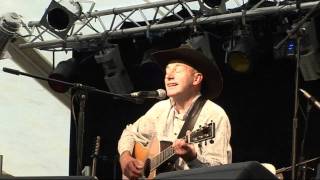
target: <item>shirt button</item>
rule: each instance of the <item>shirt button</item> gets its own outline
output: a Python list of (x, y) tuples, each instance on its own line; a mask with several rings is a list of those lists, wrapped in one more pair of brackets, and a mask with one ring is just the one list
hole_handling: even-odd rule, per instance
[(177, 135), (177, 133), (174, 133), (174, 135)]

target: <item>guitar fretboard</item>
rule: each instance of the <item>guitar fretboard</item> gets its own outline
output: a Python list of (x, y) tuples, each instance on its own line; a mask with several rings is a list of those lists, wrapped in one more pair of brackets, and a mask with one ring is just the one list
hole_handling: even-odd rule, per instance
[(151, 159), (151, 165), (150, 163), (151, 171), (152, 171), (158, 167), (164, 162), (170, 158), (174, 155), (174, 151), (172, 147), (173, 146), (170, 146), (164, 150), (160, 153)]

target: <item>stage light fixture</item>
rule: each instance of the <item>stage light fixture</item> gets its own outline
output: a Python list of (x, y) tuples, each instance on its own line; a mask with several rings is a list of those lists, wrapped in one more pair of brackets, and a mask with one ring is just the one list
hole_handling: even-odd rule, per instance
[(203, 32), (203, 33), (191, 36), (187, 41), (192, 47), (193, 48), (203, 53), (206, 57), (214, 62), (214, 58), (211, 49), (210, 40), (209, 36), (211, 35), (207, 32)]
[(320, 37), (317, 33), (320, 29), (320, 17), (319, 15), (314, 17), (308, 22), (307, 22), (303, 25), (306, 32), (303, 35), (301, 39), (301, 43), (300, 52), (301, 56), (300, 63), (300, 70), (304, 80), (307, 81), (311, 81), (320, 79), (320, 63), (319, 59), (320, 55), (319, 44)]
[(231, 41), (230, 45), (231, 45), (227, 51), (227, 63), (230, 68), (234, 71), (240, 73), (247, 73), (251, 71), (252, 70), (253, 62), (255, 57), (253, 48), (256, 46), (256, 43), (252, 34), (252, 33), (247, 30), (238, 30), (236, 34)]
[(160, 66), (159, 65), (151, 56), (151, 54), (156, 52), (160, 50), (159, 49), (155, 49), (151, 48), (151, 49), (146, 50), (143, 55), (143, 57), (141, 61), (139, 66), (140, 70), (143, 70), (149, 72), (153, 72), (151, 71), (158, 69), (156, 70), (161, 70)]
[(9, 57), (8, 54), (9, 56), (6, 46), (7, 48), (8, 42), (9, 42), (13, 40), (15, 35), (18, 31), (20, 27), (21, 20), (19, 15), (13, 12), (9, 13), (7, 13), (2, 16), (0, 16), (0, 60), (5, 58)]
[(45, 27), (50, 31), (61, 38), (64, 39), (66, 38), (69, 31), (77, 20), (79, 20), (79, 18), (82, 12), (82, 8), (79, 2), (78, 2), (74, 0), (62, 0), (60, 1), (52, 0), (49, 6), (42, 17), (40, 21), (40, 24)]
[(105, 74), (104, 79), (108, 87), (110, 92), (122, 94), (126, 94), (132, 92), (133, 88), (133, 85), (130, 79), (126, 69), (123, 63), (120, 54), (119, 46), (115, 45), (113, 47), (107, 48), (103, 50), (102, 50), (95, 54), (95, 59), (98, 64), (101, 64)]
[(198, 0), (199, 5), (200, 7), (200, 11), (205, 15), (206, 15), (222, 14), (226, 12), (226, 1), (228, 0)]
[[(75, 79), (76, 73), (78, 69), (78, 64), (76, 60), (77, 59), (71, 58), (70, 59), (65, 61), (61, 61), (52, 72), (52, 73), (49, 74), (49, 78), (59, 80), (68, 82), (72, 83)], [(55, 91), (60, 93), (64, 93), (67, 92), (70, 87), (58, 82), (54, 82), (50, 81), (48, 83), (51, 88)]]

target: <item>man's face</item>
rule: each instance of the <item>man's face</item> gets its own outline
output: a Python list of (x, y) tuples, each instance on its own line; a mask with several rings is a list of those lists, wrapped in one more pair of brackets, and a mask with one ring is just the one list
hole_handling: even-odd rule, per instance
[(201, 75), (201, 73), (198, 73), (195, 69), (188, 65), (183, 63), (183, 62), (176, 60), (171, 62), (167, 65), (166, 69), (165, 82), (165, 86), (167, 91), (167, 95), (170, 97), (181, 95), (186, 95), (190, 92), (194, 91), (195, 86), (199, 83), (196, 80), (198, 75)]

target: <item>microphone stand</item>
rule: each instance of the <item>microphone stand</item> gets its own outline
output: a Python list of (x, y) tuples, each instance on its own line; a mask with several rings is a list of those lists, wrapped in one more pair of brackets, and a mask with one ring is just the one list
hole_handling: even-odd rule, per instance
[(82, 162), (83, 154), (83, 143), (84, 129), (85, 111), (85, 107), (86, 103), (87, 95), (89, 91), (94, 92), (103, 93), (101, 94), (110, 95), (116, 97), (120, 99), (125, 100), (136, 103), (140, 103), (139, 99), (133, 98), (128, 95), (124, 94), (117, 94), (98, 89), (94, 87), (83, 85), (79, 83), (72, 83), (64, 81), (48, 78), (43, 77), (21, 72), (17, 70), (4, 67), (3, 70), (4, 72), (16, 75), (22, 75), (42, 80), (49, 82), (53, 82), (61, 84), (77, 90), (77, 96), (80, 97), (79, 108), (78, 118), (78, 122), (79, 123), (75, 124), (76, 128), (76, 135), (77, 141), (76, 139), (77, 157), (77, 168), (76, 175), (81, 175), (81, 173), (83, 166)]
[[(293, 25), (291, 29), (287, 31), (287, 36), (280, 41), (274, 48), (274, 49), (278, 49), (290, 38), (296, 38), (297, 46), (296, 60), (295, 79), (294, 100), (294, 110), (292, 126), (292, 154), (291, 161), (292, 159), (291, 165), (292, 169), (291, 174), (291, 180), (295, 180), (296, 176), (296, 158), (297, 136), (298, 116), (297, 118), (298, 110), (298, 89), (300, 62), (301, 57), (300, 51), (300, 47), (301, 37), (303, 33), (304, 29), (302, 26), (314, 13), (319, 7), (320, 6), (320, 2), (315, 6), (299, 21)], [(299, 8), (300, 4), (297, 4), (297, 8)]]
[[(83, 142), (85, 130), (85, 124), (84, 126), (85, 118), (85, 107), (87, 96), (87, 92), (80, 89), (78, 93), (78, 97), (80, 97), (79, 107), (78, 122), (78, 127), (75, 125), (77, 127), (76, 131), (76, 135), (77, 141), (76, 140), (77, 150), (77, 168), (76, 175), (82, 175), (83, 164), (82, 160), (83, 154)], [(72, 103), (73, 105), (73, 102)]]
[[(309, 124), (308, 121), (310, 113), (312, 106), (310, 102), (308, 100), (306, 107), (306, 114), (304, 116), (305, 121), (305, 125), (303, 133), (303, 136), (301, 141), (300, 150), (300, 156), (299, 161), (302, 162), (305, 160), (304, 151), (305, 140), (307, 135), (307, 132)], [(305, 180), (306, 179), (306, 175), (308, 168), (307, 164), (305, 163), (306, 164), (302, 164), (302, 166), (298, 166), (297, 179)]]
[[(319, 160), (320, 160), (320, 156), (307, 160), (300, 162), (295, 165), (296, 167), (306, 164)], [(284, 167), (276, 170), (276, 174), (278, 174), (289, 171), (292, 169), (292, 166), (288, 166), (290, 167)]]

